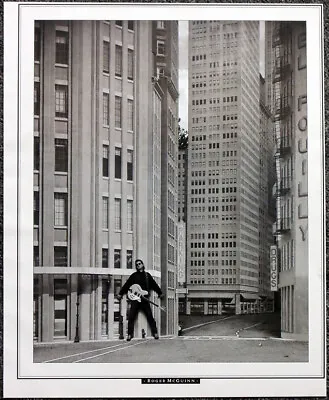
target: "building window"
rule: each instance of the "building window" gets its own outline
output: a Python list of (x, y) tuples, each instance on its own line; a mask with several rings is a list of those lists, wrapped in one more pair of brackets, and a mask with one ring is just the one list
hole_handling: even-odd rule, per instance
[(133, 119), (134, 117), (134, 111), (133, 106), (134, 108), (134, 104), (133, 100), (129, 99), (128, 100), (128, 121), (127, 128), (129, 131), (133, 131), (134, 129)]
[(127, 250), (127, 257), (126, 268), (128, 269), (132, 269), (132, 265), (133, 251), (131, 250)]
[(161, 40), (157, 40), (157, 55), (159, 55), (164, 56), (165, 54), (165, 42)]
[(120, 77), (122, 76), (122, 46), (116, 45), (115, 48), (115, 76)]
[(67, 139), (63, 139), (55, 138), (55, 171), (60, 172), (67, 172), (68, 170), (68, 141)]
[(103, 177), (109, 177), (109, 146), (107, 145), (103, 145), (103, 158), (102, 173)]
[(40, 83), (38, 82), (34, 82), (34, 115), (39, 115), (40, 113)]
[(128, 150), (127, 153), (127, 180), (132, 181), (133, 179), (133, 152), (132, 150)]
[(121, 199), (119, 198), (115, 198), (115, 230), (121, 230), (121, 219), (122, 221), (121, 214)]
[(104, 197), (106, 196), (102, 197), (102, 211), (103, 209), (102, 218), (102, 228), (104, 229), (108, 229), (109, 224), (108, 220), (109, 212), (109, 201), (108, 197)]
[(108, 73), (109, 73), (110, 59), (110, 43), (107, 41), (103, 41), (103, 72)]
[(54, 265), (57, 266), (67, 266), (67, 247), (65, 246), (55, 246), (54, 249)]
[(41, 41), (40, 28), (35, 27), (34, 42), (34, 60), (36, 61), (40, 61), (41, 49)]
[(194, 300), (192, 301), (191, 302), (190, 309), (190, 313), (196, 315), (203, 315), (204, 313), (204, 302), (202, 301)]
[(108, 268), (108, 254), (109, 256), (108, 248), (102, 248), (102, 268)]
[(134, 21), (130, 20), (128, 20), (128, 30), (129, 30), (133, 31), (134, 29)]
[(109, 126), (109, 93), (103, 93), (103, 125)]
[(54, 61), (58, 64), (68, 64), (68, 55), (69, 51), (68, 40), (68, 32), (56, 31), (56, 61)]
[(40, 165), (40, 138), (35, 136), (34, 137), (34, 169), (35, 171), (39, 171)]
[(35, 266), (40, 266), (39, 248), (39, 246), (34, 246), (33, 264)]
[(133, 230), (133, 200), (127, 200), (127, 231), (132, 232)]
[(54, 196), (54, 225), (57, 226), (67, 226), (67, 194), (65, 193), (55, 193)]
[(55, 113), (56, 117), (62, 117), (67, 118), (68, 114), (68, 87), (65, 85), (55, 85)]
[(54, 337), (63, 337), (67, 336), (67, 279), (54, 279)]
[(118, 96), (115, 96), (115, 127), (117, 128), (121, 128), (122, 122), (122, 98)]
[(114, 268), (121, 268), (121, 250), (119, 249), (114, 249)]
[(116, 20), (115, 23), (116, 26), (122, 27), (122, 23), (123, 25), (122, 20)]
[(134, 51), (132, 49), (128, 49), (128, 79), (133, 80), (134, 78)]
[(115, 151), (115, 178), (117, 179), (121, 179), (121, 148), (117, 148), (116, 146)]
[(165, 29), (165, 21), (157, 21), (157, 29)]
[(34, 191), (34, 225), (37, 226), (39, 225), (39, 193), (38, 191)]

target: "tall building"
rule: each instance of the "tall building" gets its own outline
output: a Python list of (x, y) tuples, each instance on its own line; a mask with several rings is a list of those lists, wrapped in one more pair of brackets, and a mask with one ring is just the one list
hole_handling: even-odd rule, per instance
[[(261, 147), (260, 122), (259, 39), (259, 23), (251, 21), (190, 21), (189, 29), (189, 132), (187, 249), (188, 313), (220, 314), (227, 309), (237, 313), (252, 312), (259, 311), (264, 299), (263, 295), (268, 292), (269, 282), (260, 284), (260, 277), (265, 278), (266, 261), (264, 256), (264, 265), (260, 268), (260, 259), (261, 253), (259, 236), (261, 219), (260, 215), (261, 205), (266, 192), (260, 195), (260, 180), (266, 177), (260, 173), (260, 151)], [(267, 234), (268, 221), (264, 222), (264, 235)]]
[(187, 220), (187, 174), (188, 152), (188, 145), (187, 141), (179, 147), (178, 160), (178, 220), (186, 222)]
[(186, 131), (182, 129), (180, 132), (178, 160), (178, 220), (179, 218), (178, 229), (179, 238), (178, 243), (179, 247), (178, 252), (178, 282), (179, 304), (179, 313), (186, 314), (187, 296), (187, 278), (186, 280), (187, 270), (186, 250), (187, 248), (187, 184), (188, 146), (188, 136)]
[[(274, 294), (270, 287), (271, 277), (271, 270), (269, 267), (271, 245), (275, 244), (272, 230), (275, 219), (275, 204), (272, 197), (272, 189), (276, 179), (275, 170), (275, 158), (274, 160), (275, 144), (270, 107), (271, 103), (267, 103), (266, 88), (267, 88), (266, 81), (260, 74), (260, 157), (259, 162), (260, 166), (259, 205), (259, 296), (264, 300), (260, 305), (261, 310), (268, 311), (274, 311)], [(267, 68), (269, 64), (265, 62), (265, 76), (272, 73), (271, 69)]]
[[(163, 120), (166, 116), (163, 89), (154, 79), (155, 56), (152, 52), (153, 46), (154, 28), (151, 21), (39, 21), (35, 27), (34, 146), (34, 337), (37, 341), (106, 339), (121, 336), (126, 332), (128, 304), (125, 298), (119, 303), (115, 297), (122, 285), (133, 271), (135, 258), (142, 258), (148, 270), (161, 286), (163, 277), (168, 275), (168, 264), (162, 264), (161, 244), (163, 195), (167, 190), (167, 183), (161, 177), (163, 166), (162, 157), (165, 152), (162, 141)], [(139, 315), (135, 328), (135, 336), (140, 336), (142, 328), (150, 334), (144, 315)], [(153, 307), (153, 312), (161, 330), (160, 309)], [(172, 314), (165, 331), (175, 330), (169, 326), (175, 318)]]
[(306, 22), (272, 22), (271, 26), (272, 32), (272, 48), (274, 63), (272, 79), (273, 85), (273, 118), (275, 127), (277, 180), (273, 192), (277, 202), (277, 217), (274, 227), (278, 252), (279, 276), (278, 287), (281, 300), (281, 337), (303, 340), (308, 340), (308, 241), (307, 226), (308, 213), (307, 153), (307, 74), (306, 51)]
[(178, 236), (177, 228), (178, 218), (178, 107), (178, 21), (153, 21), (154, 32), (153, 39), (153, 47), (155, 55), (155, 63), (156, 71), (155, 78), (158, 82), (162, 91), (161, 147), (161, 229), (160, 233), (161, 253), (161, 263), (163, 270), (161, 278), (161, 285), (165, 295), (166, 313), (162, 313), (161, 334), (176, 334), (178, 325), (178, 302), (176, 290), (177, 282), (177, 254), (178, 248), (177, 244)]

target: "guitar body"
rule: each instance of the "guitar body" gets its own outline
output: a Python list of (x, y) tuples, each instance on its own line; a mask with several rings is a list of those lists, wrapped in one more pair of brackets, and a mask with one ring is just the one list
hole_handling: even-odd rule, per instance
[(130, 300), (135, 301), (141, 302), (141, 300), (142, 298), (148, 302), (158, 307), (163, 311), (166, 312), (166, 309), (146, 298), (144, 296), (148, 294), (148, 291), (142, 289), (140, 285), (138, 284), (134, 284), (128, 289), (127, 296)]
[(141, 302), (142, 295), (143, 296), (144, 296), (148, 294), (148, 291), (144, 290), (137, 284), (133, 284), (128, 290), (128, 291), (127, 295), (130, 300), (135, 301)]

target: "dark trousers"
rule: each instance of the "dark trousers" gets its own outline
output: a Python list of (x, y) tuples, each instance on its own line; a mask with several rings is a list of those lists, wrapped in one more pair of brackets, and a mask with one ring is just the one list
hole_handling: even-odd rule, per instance
[(150, 305), (147, 301), (143, 300), (141, 300), (141, 302), (136, 301), (132, 301), (129, 313), (128, 322), (128, 335), (134, 336), (134, 322), (137, 315), (140, 310), (144, 313), (146, 317), (151, 329), (152, 335), (153, 335), (158, 332), (157, 331), (156, 323), (153, 317)]

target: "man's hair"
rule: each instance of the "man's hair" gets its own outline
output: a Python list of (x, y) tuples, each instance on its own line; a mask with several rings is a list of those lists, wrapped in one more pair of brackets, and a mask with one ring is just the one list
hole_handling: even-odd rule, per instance
[(141, 262), (143, 265), (144, 270), (145, 268), (145, 266), (143, 260), (139, 259), (136, 259), (135, 262), (135, 268), (137, 268), (137, 262)]

